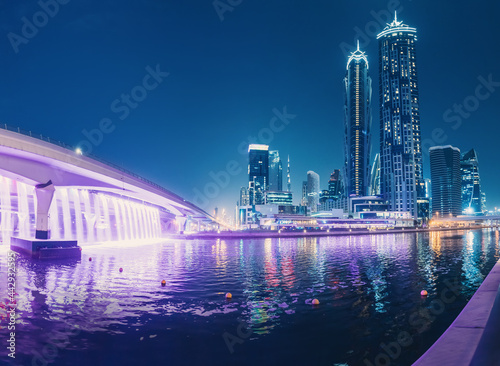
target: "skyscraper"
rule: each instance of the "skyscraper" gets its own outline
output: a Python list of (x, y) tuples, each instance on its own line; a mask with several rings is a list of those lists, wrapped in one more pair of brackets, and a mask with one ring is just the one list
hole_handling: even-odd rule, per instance
[(269, 151), (269, 184), (267, 189), (270, 191), (275, 191), (275, 192), (283, 190), (283, 182), (282, 163), (278, 151)]
[(264, 204), (264, 193), (267, 189), (269, 182), (269, 145), (250, 144), (249, 147), (249, 163), (248, 167), (249, 181), (249, 198), (250, 204)]
[(370, 190), (369, 195), (373, 196), (377, 196), (380, 195), (380, 154), (376, 153), (371, 169), (370, 180)]
[(249, 201), (248, 188), (246, 187), (241, 187), (240, 192), (239, 206), (244, 206), (249, 205)]
[(307, 206), (307, 181), (303, 181), (302, 186), (302, 190), (301, 205), (303, 206)]
[(461, 214), (461, 194), (462, 180), (460, 166), (460, 149), (447, 145), (445, 146), (437, 146), (429, 148), (432, 187), (432, 212), (434, 217), (442, 217), (457, 216)]
[(460, 164), (461, 166), (462, 188), (462, 213), (470, 215), (482, 213), (483, 209), (482, 204), (482, 195), (480, 183), (479, 166), (477, 152), (473, 149), (462, 155)]
[(331, 175), (328, 184), (328, 192), (329, 198), (338, 199), (342, 194), (342, 184), (340, 175), (340, 171), (339, 169), (335, 169), (333, 173)]
[(408, 26), (397, 20), (397, 14), (394, 20), (376, 37), (379, 41), (379, 54), (380, 122), (380, 137), (381, 195), (387, 200), (391, 211), (406, 211), (411, 212), (412, 216), (417, 217), (418, 213), (417, 200), (425, 198), (425, 187), (423, 175), (422, 159), (418, 84), (416, 61), (416, 29)]
[(344, 145), (345, 151), (345, 182), (346, 196), (363, 196), (367, 195), (370, 182), (370, 174), (369, 163), (371, 151), (371, 106), (372, 82), (368, 72), (369, 66), (367, 58), (364, 52), (360, 51), (358, 41), (357, 46), (357, 50), (351, 54), (347, 62), (346, 75), (344, 79), (345, 96), (344, 113), (345, 126), (344, 129), (345, 141)]
[(291, 192), (291, 185), (290, 168), (290, 159), (288, 154), (287, 171), (287, 191), (290, 192)]
[(318, 209), (319, 202), (320, 186), (320, 182), (319, 175), (313, 171), (307, 171), (307, 182), (306, 186), (307, 192), (307, 205), (312, 212), (316, 212)]

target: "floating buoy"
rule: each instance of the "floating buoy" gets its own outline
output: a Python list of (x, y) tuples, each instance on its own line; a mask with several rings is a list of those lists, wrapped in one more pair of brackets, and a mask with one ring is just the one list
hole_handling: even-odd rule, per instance
[(319, 305), (320, 303), (318, 299), (313, 299), (312, 301), (312, 305)]
[(230, 293), (226, 293), (225, 298), (227, 299), (231, 299), (232, 298), (232, 294)]
[(167, 281), (163, 280), (161, 282), (162, 287), (166, 286), (166, 282)]
[(123, 268), (119, 268), (119, 272), (123, 272)]
[(420, 296), (427, 296), (428, 294), (429, 293), (425, 290), (422, 290), (420, 294), (422, 295)]
[(89, 261), (92, 261), (92, 259), (93, 258), (89, 257)]

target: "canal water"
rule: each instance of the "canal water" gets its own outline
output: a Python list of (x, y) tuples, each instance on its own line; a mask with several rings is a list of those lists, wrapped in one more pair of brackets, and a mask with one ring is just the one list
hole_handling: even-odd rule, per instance
[[(64, 261), (38, 261), (19, 257), (16, 261), (16, 292), (15, 359), (8, 357), (8, 318), (7, 283), (8, 249), (0, 248), (0, 340), (0, 365), (303, 365), (411, 365), (448, 327), (470, 299), (499, 257), (499, 230), (484, 230), (335, 237), (240, 240), (205, 240), (193, 241), (169, 240), (155, 244), (116, 243), (84, 246), (82, 260)], [(420, 295), (421, 289), (429, 292), (427, 298)], [(227, 292), (232, 293), (232, 300), (224, 299)], [(317, 298), (321, 304), (315, 306), (310, 303)]]

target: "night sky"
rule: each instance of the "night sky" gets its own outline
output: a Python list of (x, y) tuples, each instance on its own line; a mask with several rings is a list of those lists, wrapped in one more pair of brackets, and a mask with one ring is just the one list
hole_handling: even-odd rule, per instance
[[(373, 156), (379, 147), (378, 47), (374, 35), (383, 28), (389, 9), (399, 8), (398, 18), (418, 30), (417, 59), (419, 76), (422, 138), (427, 149), (432, 144), (452, 144), (464, 152), (476, 147), (479, 156), (481, 178), (489, 209), (500, 205), (499, 133), (500, 77), (499, 63), (500, 3), (496, 1), (364, 1), (220, 0), (216, 11), (213, 0), (177, 1), (168, 0), (118, 1), (60, 0), (59, 9), (49, 6), (50, 15), (44, 16), (37, 1), (1, 1), (0, 84), (0, 122), (30, 130), (84, 149), (158, 183), (211, 212), (215, 206), (232, 210), (239, 196), (239, 188), (247, 183), (247, 155), (240, 153), (249, 136), (278, 150), (284, 161), (290, 154), (294, 201), (299, 202), (301, 185), (308, 170), (315, 170), (321, 177), (321, 188), (325, 190), (330, 172), (343, 166), (343, 80), (347, 58), (346, 50), (354, 48), (356, 36), (369, 57), (371, 76), (373, 80)], [(220, 181), (220, 193), (215, 192), (213, 174), (229, 168), (230, 179)], [(203, 191), (207, 186), (213, 198), (203, 203), (195, 197), (195, 190)], [(288, 125), (272, 118), (285, 111), (291, 116), (284, 118)], [(475, 96), (481, 76), (489, 86), (479, 89), (479, 100)], [(424, 154), (425, 177), (430, 179), (428, 157)], [(453, 112), (453, 106), (466, 103), (462, 112)], [(278, 131), (269, 136), (271, 120)], [(92, 130), (101, 128), (105, 132), (100, 136)], [(126, 98), (134, 90), (136, 99)], [(90, 139), (83, 130), (94, 133)]]

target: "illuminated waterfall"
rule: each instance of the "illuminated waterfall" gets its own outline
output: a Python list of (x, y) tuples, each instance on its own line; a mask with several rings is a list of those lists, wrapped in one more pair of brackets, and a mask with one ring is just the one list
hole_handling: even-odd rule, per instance
[(2, 241), (6, 243), (10, 243), (10, 234), (13, 230), (12, 221), (12, 216), (11, 193), (11, 180), (7, 178), (0, 177), (0, 229), (2, 237)]
[[(99, 192), (82, 189), (63, 187), (57, 187), (49, 211), (49, 224), (52, 240), (77, 240), (81, 243), (94, 242), (121, 241), (132, 241), (161, 238), (160, 212), (158, 208), (141, 202), (103, 192)], [(10, 236), (16, 236), (33, 239), (35, 231), (35, 223), (36, 201), (34, 194), (34, 187), (5, 177), (0, 177), (0, 232), (2, 243), (10, 243)]]

